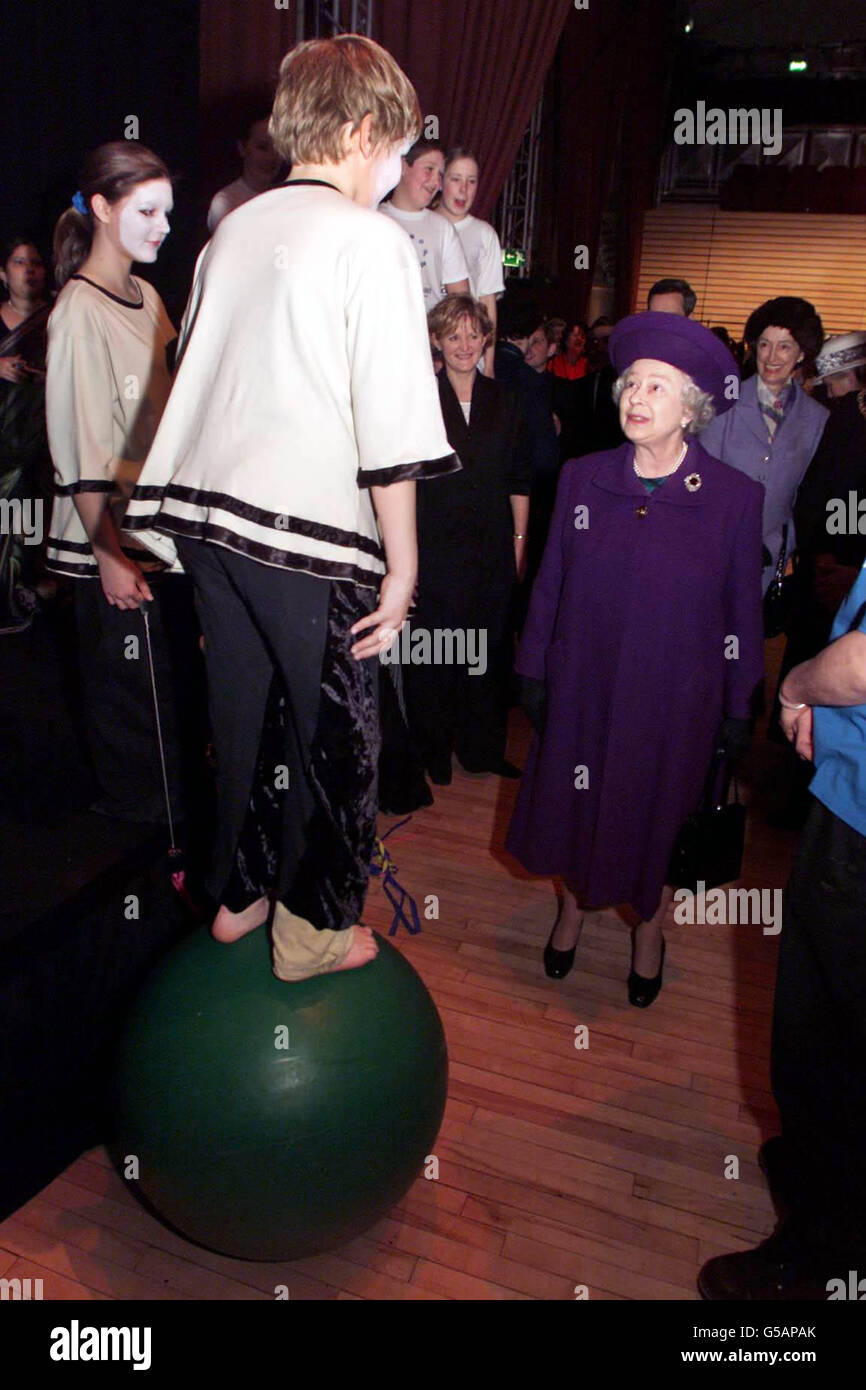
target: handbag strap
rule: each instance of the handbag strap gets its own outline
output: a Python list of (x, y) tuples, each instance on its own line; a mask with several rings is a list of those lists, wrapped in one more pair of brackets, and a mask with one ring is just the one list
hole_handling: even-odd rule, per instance
[(781, 584), (784, 573), (787, 556), (788, 523), (783, 524), (782, 538), (782, 542), (775, 570), (773, 584)]
[(716, 748), (704, 784), (701, 802), (702, 809), (708, 811), (728, 804), (731, 785), (734, 789), (734, 803), (740, 804), (738, 777), (735, 769), (731, 767), (724, 750)]

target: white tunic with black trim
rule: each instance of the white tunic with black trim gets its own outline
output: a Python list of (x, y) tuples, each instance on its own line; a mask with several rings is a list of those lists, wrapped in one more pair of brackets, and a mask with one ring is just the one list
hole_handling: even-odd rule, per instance
[(176, 559), (172, 534), (218, 543), (264, 563), (377, 588), (386, 567), (369, 488), (406, 479), (431, 478), (460, 468), (445, 434), (429, 346), (419, 268), (411, 243), (397, 226), (324, 183), (298, 180), (258, 196), (226, 218), (200, 256), (180, 336), (177, 377), (158, 432), (127, 511), (125, 525), (167, 562)]
[[(70, 278), (59, 295), (48, 321), (46, 420), (56, 488), (46, 555), (47, 568), (74, 578), (99, 578), (98, 565), (74, 500), (79, 494), (97, 492), (106, 494), (116, 525), (122, 525), (124, 511), (154, 437), (171, 388), (165, 350), (177, 336), (156, 290), (147, 281), (135, 280), (142, 296), (139, 304), (128, 302), (83, 278)], [(126, 538), (125, 549), (147, 567), (159, 567), (151, 554)]]

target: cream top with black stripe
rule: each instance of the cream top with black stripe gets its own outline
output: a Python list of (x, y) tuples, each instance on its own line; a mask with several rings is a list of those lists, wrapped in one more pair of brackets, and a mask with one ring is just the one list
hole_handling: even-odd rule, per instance
[(257, 196), (224, 219), (199, 257), (181, 332), (174, 389), (127, 512), (125, 526), (167, 561), (175, 560), (174, 534), (218, 543), (263, 563), (377, 587), (385, 567), (369, 486), (434, 477), (460, 468), (445, 433), (429, 345), (419, 265), (410, 241), (395, 223), (355, 203), (329, 184), (298, 180)]
[[(56, 488), (46, 556), (48, 568), (75, 578), (98, 578), (98, 566), (73, 500), (76, 493), (106, 492), (115, 521), (121, 525), (125, 509), (157, 430), (171, 387), (165, 349), (177, 336), (158, 293), (148, 282), (137, 279), (141, 303), (129, 303), (82, 278), (71, 278), (60, 293), (48, 321), (46, 417)], [(147, 567), (156, 565), (153, 554), (125, 536), (125, 548)]]

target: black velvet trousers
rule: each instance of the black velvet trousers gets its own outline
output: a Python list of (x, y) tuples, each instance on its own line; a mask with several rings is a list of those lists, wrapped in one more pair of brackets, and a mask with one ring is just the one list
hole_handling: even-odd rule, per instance
[[(860, 1260), (860, 1273), (866, 1272), (866, 956), (866, 838), (813, 798), (790, 879), (781, 939), (773, 1023), (772, 1062), (773, 1091), (781, 1113), (786, 1171), (790, 1170), (791, 1204), (794, 1227), (807, 1245), (819, 1253)], [(838, 1275), (847, 1276), (847, 1264)]]
[(260, 563), (220, 546), (178, 538), (177, 547), (184, 568), (192, 577), (205, 646), (209, 704), (217, 764), (217, 829), (215, 850), (207, 887), (214, 899), (237, 912), (263, 894), (273, 891), (290, 910), (322, 929), (341, 930), (359, 921), (367, 887), (376, 826), (376, 773), (379, 745), (376, 657), (358, 663), (350, 654), (352, 624), (376, 606), (376, 594), (349, 581), (331, 580)]

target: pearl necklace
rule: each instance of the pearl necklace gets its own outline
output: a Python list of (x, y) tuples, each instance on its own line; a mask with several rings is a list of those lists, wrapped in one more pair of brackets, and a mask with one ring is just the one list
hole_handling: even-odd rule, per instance
[[(679, 469), (686, 456), (689, 446), (687, 440), (684, 444), (674, 467), (668, 474), (660, 475), (658, 480), (671, 476)], [(637, 467), (636, 458), (633, 458), (633, 468), (636, 476), (641, 479), (645, 479), (649, 481), (654, 481), (656, 480), (640, 473)]]

